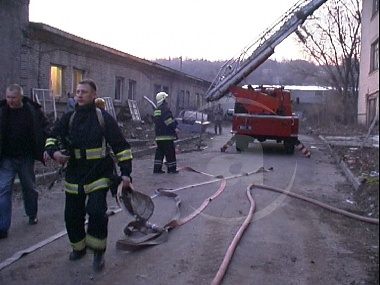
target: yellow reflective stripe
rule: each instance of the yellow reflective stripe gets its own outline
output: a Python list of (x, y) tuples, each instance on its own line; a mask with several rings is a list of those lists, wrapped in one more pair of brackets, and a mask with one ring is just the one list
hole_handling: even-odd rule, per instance
[[(104, 188), (108, 188), (110, 184), (110, 180), (107, 178), (103, 178), (96, 180), (89, 184), (83, 186), (85, 194), (87, 194), (96, 190)], [(78, 190), (79, 186), (80, 185), (76, 184), (69, 183), (65, 181), (65, 183), (64, 188), (65, 192), (72, 194), (78, 194)]]
[(103, 154), (103, 149), (101, 148), (96, 148), (94, 149), (86, 149), (86, 158), (90, 160), (91, 159), (96, 159), (106, 156), (104, 155)]
[(153, 116), (161, 116), (162, 113), (161, 110), (155, 110)]
[[(102, 150), (104, 149), (102, 148), (95, 148), (93, 149), (86, 149), (85, 151), (87, 160), (98, 159), (102, 158), (106, 156), (106, 152)], [(74, 155), (76, 159), (81, 159), (81, 153), (80, 149), (74, 149)]]
[(76, 243), (71, 243), (71, 245), (73, 249), (74, 250), (79, 251), (84, 249), (86, 245), (86, 239), (82, 239), (82, 240)]
[(55, 145), (57, 141), (57, 139), (53, 138), (47, 138), (45, 143), (45, 147), (53, 145)]
[(86, 243), (87, 247), (88, 247), (94, 250), (105, 250), (106, 248), (107, 243), (107, 239), (99, 239), (88, 234), (86, 236)]
[(174, 136), (159, 136), (154, 139), (157, 141), (171, 140), (175, 140), (177, 138)]
[(74, 156), (76, 159), (80, 159), (81, 158), (80, 151), (79, 149), (74, 149)]
[(131, 160), (133, 157), (132, 158), (132, 153), (131, 149), (127, 149), (125, 150), (120, 152), (116, 154), (116, 157), (118, 161), (119, 162), (127, 160)]
[(170, 119), (165, 120), (165, 124), (167, 125), (171, 125), (169, 124), (173, 123), (174, 120), (172, 118), (168, 118)]
[(64, 191), (71, 194), (78, 194), (78, 184), (72, 184), (65, 181), (64, 186)]
[(103, 178), (96, 180), (89, 184), (83, 186), (85, 194), (87, 194), (96, 190), (109, 187), (110, 183), (110, 180), (107, 178)]

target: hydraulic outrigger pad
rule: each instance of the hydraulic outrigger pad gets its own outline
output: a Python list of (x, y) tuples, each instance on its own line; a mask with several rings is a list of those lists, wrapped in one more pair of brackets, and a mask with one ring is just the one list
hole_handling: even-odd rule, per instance
[(227, 148), (231, 146), (235, 143), (236, 139), (235, 135), (230, 138), (232, 139), (229, 139), (225, 145), (223, 145), (222, 149), (221, 147), (221, 152), (225, 152), (227, 149)]
[(311, 156), (311, 154), (301, 142), (297, 140), (296, 144), (295, 145), (297, 148), (298, 149), (308, 158), (312, 157)]

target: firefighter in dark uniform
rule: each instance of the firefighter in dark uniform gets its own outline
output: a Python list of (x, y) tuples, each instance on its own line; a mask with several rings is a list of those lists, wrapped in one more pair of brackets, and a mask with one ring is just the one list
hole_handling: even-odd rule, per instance
[[(108, 229), (107, 203), (106, 199), (114, 168), (114, 160), (110, 155), (108, 145), (111, 147), (120, 169), (123, 187), (130, 188), (132, 165), (132, 155), (129, 143), (125, 139), (117, 123), (109, 113), (96, 107), (95, 103), (97, 86), (93, 80), (87, 79), (79, 82), (76, 91), (77, 104), (75, 110), (64, 114), (60, 120), (54, 126), (50, 136), (46, 141), (45, 148), (45, 153), (62, 165), (67, 164), (64, 187), (65, 193), (65, 211), (64, 215), (67, 232), (73, 249), (69, 256), (69, 260), (78, 260), (84, 256), (87, 248), (93, 249), (94, 253), (93, 267), (96, 272), (104, 268), (104, 253), (106, 249)], [(88, 225), (86, 233), (85, 226), (85, 218), (88, 213)]]
[(153, 114), (154, 119), (155, 129), (155, 139), (157, 146), (155, 154), (154, 164), (154, 168), (153, 173), (166, 173), (162, 168), (163, 164), (163, 159), (166, 158), (167, 173), (178, 173), (176, 161), (175, 146), (174, 142), (177, 138), (177, 134), (178, 130), (177, 127), (178, 123), (174, 118), (166, 100), (168, 94), (164, 92), (159, 92), (156, 96), (156, 101), (157, 107)]

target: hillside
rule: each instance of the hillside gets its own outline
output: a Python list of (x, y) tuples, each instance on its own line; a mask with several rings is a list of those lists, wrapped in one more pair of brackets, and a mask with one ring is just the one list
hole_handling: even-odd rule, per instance
[[(245, 81), (245, 84), (284, 85), (319, 85), (323, 86), (324, 79), (322, 75), (321, 68), (309, 62), (301, 60), (284, 61), (280, 62), (268, 59), (259, 68), (249, 75)], [(226, 61), (210, 61), (202, 59), (188, 59), (182, 60), (179, 58), (170, 58), (168, 59), (156, 59), (155, 62), (168, 67), (191, 75), (212, 82), (225, 62)]]

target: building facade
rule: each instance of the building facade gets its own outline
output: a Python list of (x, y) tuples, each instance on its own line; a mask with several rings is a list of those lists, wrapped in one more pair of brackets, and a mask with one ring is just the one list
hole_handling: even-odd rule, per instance
[(154, 101), (155, 94), (161, 91), (167, 92), (170, 96), (170, 106), (176, 115), (183, 109), (196, 110), (204, 104), (204, 96), (211, 83), (201, 79), (131, 55), (81, 38), (44, 24), (28, 22), (29, 0), (0, 0), (0, 34), (1, 38), (10, 40), (1, 43), (1, 64), (7, 68), (0, 70), (0, 90), (3, 95), (7, 84), (18, 83), (24, 87), (26, 95), (32, 97), (36, 89), (50, 90), (51, 95), (56, 101), (58, 116), (64, 112), (68, 97), (67, 94), (75, 91), (77, 83), (84, 78), (94, 79), (98, 85), (98, 97), (111, 97), (117, 112), (122, 107), (127, 107), (128, 99), (135, 100), (142, 116), (152, 113), (152, 108), (144, 97), (145, 96)]
[(378, 122), (379, 106), (379, 0), (363, 0), (362, 11), (362, 31), (360, 63), (359, 93), (358, 102), (358, 122), (363, 125), (370, 126), (374, 120)]

